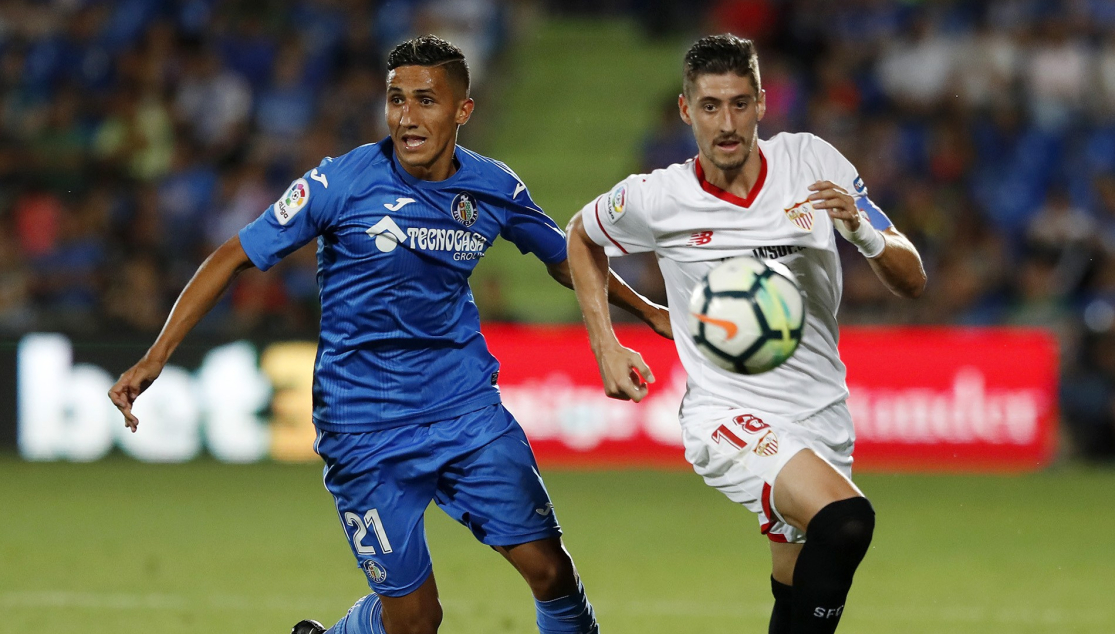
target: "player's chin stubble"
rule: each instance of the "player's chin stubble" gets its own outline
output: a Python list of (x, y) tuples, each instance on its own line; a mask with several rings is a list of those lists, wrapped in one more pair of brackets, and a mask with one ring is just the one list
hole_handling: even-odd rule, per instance
[(743, 156), (736, 160), (730, 161), (719, 160), (714, 155), (710, 157), (713, 164), (719, 169), (723, 171), (735, 171), (741, 169), (744, 165), (749, 155), (749, 151), (743, 155)]
[(730, 140), (739, 140), (743, 149), (741, 155), (733, 160), (729, 160), (717, 157), (718, 149), (717, 144), (721, 139), (714, 142), (708, 155), (714, 166), (723, 171), (736, 171), (742, 169), (748, 159), (753, 148), (753, 142), (749, 143), (745, 138), (734, 138)]

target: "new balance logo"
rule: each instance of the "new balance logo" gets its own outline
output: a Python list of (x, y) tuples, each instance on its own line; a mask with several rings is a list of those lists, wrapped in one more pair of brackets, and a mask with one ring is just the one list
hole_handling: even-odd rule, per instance
[(396, 212), (406, 205), (410, 203), (417, 202), (411, 198), (399, 197), (394, 205), (386, 203), (384, 203), (384, 207), (392, 212)]
[(704, 246), (711, 242), (713, 235), (713, 231), (701, 231), (692, 234), (687, 242), (686, 246)]

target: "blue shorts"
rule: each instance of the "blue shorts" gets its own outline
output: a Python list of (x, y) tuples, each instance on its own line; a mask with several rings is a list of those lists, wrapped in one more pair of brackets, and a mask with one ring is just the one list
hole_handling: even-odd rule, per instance
[(424, 529), (424, 512), (431, 501), (472, 531), (478, 540), (490, 546), (513, 546), (562, 534), (531, 449), (521, 427), (504, 407), (498, 403), (449, 420), (372, 432), (344, 433), (319, 431), (315, 449), (325, 462), (324, 479), (327, 490), (332, 494), (350, 545), (374, 592), (388, 597), (403, 596), (415, 590), (430, 576), (432, 566)]

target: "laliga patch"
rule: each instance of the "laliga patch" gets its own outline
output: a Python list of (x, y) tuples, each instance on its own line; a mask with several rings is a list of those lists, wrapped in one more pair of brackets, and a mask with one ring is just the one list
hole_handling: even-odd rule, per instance
[(861, 195), (866, 194), (867, 190), (864, 181), (858, 174), (853, 181), (853, 185), (856, 192)]
[(383, 583), (387, 577), (387, 573), (384, 567), (372, 560), (369, 560), (364, 563), (364, 567), (366, 574), (371, 581), (375, 583)]
[(455, 220), (456, 220), (466, 227), (470, 227), (476, 222), (478, 215), (478, 207), (475, 198), (467, 192), (460, 192), (453, 200), (451, 206), (451, 212)]
[(785, 208), (784, 211), (789, 220), (802, 229), (806, 231), (811, 231), (814, 225), (814, 210), (811, 202), (807, 200), (796, 204), (789, 208)]
[(280, 200), (275, 203), (273, 207), (274, 214), (280, 225), (284, 226), (300, 211), (305, 207), (308, 202), (310, 192), (307, 180), (300, 178), (293, 182)]
[(613, 189), (609, 194), (606, 206), (606, 210), (610, 220), (615, 223), (624, 211), (626, 200), (626, 185), (620, 185)]

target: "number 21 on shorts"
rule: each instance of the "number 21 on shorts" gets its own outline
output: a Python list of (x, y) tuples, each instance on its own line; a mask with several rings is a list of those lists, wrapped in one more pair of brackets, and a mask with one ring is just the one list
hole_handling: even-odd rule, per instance
[(392, 547), (383, 526), (377, 509), (369, 509), (362, 518), (358, 514), (351, 512), (344, 512), (344, 520), (346, 524), (355, 527), (355, 531), (351, 538), (358, 555), (375, 555), (376, 551), (374, 547), (363, 543), (369, 528), (374, 533), (382, 554), (392, 553)]

